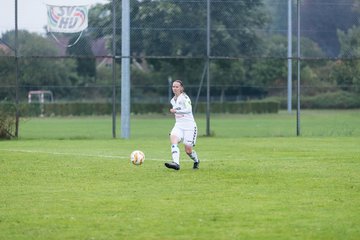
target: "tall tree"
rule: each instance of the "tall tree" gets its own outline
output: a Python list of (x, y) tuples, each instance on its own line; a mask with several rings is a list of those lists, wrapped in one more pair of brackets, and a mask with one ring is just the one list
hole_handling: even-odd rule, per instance
[[(76, 60), (77, 62), (77, 71), (79, 76), (88, 77), (95, 77), (96, 75), (96, 60), (92, 51), (91, 42), (89, 38), (90, 37), (83, 37), (74, 45), (68, 48), (67, 49), (67, 53), (74, 56), (77, 56)], [(74, 39), (70, 40), (70, 42), (72, 42), (76, 41), (75, 36)]]
[[(204, 58), (206, 54), (207, 16), (207, 0), (192, 1), (130, 0), (131, 32), (131, 52), (135, 58), (154, 57), (187, 57)], [(223, 0), (221, 1), (211, 1), (211, 55), (220, 57), (227, 56), (237, 57), (242, 56), (252, 56), (260, 51), (259, 44), (262, 40), (258, 30), (263, 28), (268, 19), (264, 11), (263, 0), (241, 0), (233, 1)], [(155, 70), (172, 71), (173, 76), (183, 76), (189, 73), (198, 73), (186, 76), (190, 82), (198, 82), (203, 69), (203, 61), (192, 61), (189, 66), (183, 61), (176, 59), (151, 59), (147, 61)], [(112, 31), (111, 4), (99, 5), (90, 10), (89, 26), (93, 29), (102, 29), (95, 32), (97, 37), (111, 36)], [(120, 34), (117, 30), (117, 54), (121, 53)], [(117, 27), (121, 27), (121, 14), (116, 14)], [(116, 3), (116, 12), (121, 13), (121, 5)]]
[[(18, 51), (21, 57), (19, 60), (20, 71), (19, 72), (19, 84), (21, 87), (20, 98), (24, 98), (27, 97), (27, 91), (42, 88), (58, 86), (71, 85), (78, 78), (75, 70), (74, 63), (70, 60), (54, 60), (50, 61), (44, 58), (36, 58), (32, 56), (46, 56), (50, 57), (58, 55), (58, 49), (52, 42), (38, 34), (29, 32), (25, 30), (18, 31), (19, 47)], [(15, 82), (15, 69), (13, 65), (5, 64), (0, 64), (0, 73), (4, 72), (9, 74), (6, 82)], [(2, 39), (7, 42), (14, 42), (15, 35), (15, 31), (8, 31), (2, 35)], [(55, 96), (61, 96), (67, 94), (67, 90), (60, 88), (56, 88)], [(0, 86), (6, 81), (0, 81)]]
[[(138, 11), (134, 9), (133, 26), (134, 27), (133, 36), (134, 41), (139, 43), (135, 45), (134, 51), (153, 56), (206, 56), (207, 1), (147, 1), (139, 2), (133, 6), (138, 6)], [(266, 16), (263, 12), (262, 1), (258, 0), (253, 1), (243, 0), (236, 1), (210, 1), (211, 6), (210, 11), (211, 38), (210, 40), (211, 54), (215, 56), (239, 56), (243, 54), (250, 54), (256, 51), (256, 46), (259, 40), (260, 40), (255, 31), (263, 26), (266, 21)]]
[(301, 31), (303, 36), (308, 37), (319, 44), (319, 45), (329, 57), (337, 57), (340, 51), (340, 45), (337, 34), (337, 30), (345, 31), (354, 25), (358, 24), (359, 12), (353, 11), (360, 6), (355, 4), (354, 0), (329, 0), (325, 1), (321, 0), (304, 0), (301, 7)]

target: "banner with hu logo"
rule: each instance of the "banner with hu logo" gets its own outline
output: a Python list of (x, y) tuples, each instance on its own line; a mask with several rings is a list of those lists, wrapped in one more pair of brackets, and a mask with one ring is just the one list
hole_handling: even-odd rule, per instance
[(73, 33), (80, 32), (84, 30), (88, 27), (88, 5), (72, 6), (63, 6), (47, 5), (47, 9), (48, 21), (47, 27), (49, 32)]

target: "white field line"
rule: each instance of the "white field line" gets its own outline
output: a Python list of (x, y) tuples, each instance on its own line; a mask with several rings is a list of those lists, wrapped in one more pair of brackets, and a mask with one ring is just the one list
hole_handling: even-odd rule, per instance
[[(103, 158), (122, 159), (128, 159), (131, 157), (127, 156), (108, 155), (98, 154), (85, 154), (79, 153), (59, 152), (46, 151), (34, 150), (24, 150), (6, 149), (0, 149), (0, 151), (15, 152), (21, 153), (40, 154), (58, 155), (71, 156), (90, 157), (99, 158)], [(158, 161), (165, 162), (167, 159), (146, 158), (146, 160), (154, 161)], [(191, 160), (181, 160), (184, 161), (193, 161)]]

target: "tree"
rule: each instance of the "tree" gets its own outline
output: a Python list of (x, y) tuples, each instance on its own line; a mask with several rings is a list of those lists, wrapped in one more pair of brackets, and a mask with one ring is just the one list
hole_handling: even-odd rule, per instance
[(217, 89), (220, 89), (220, 102), (224, 102), (226, 100), (225, 97), (227, 94), (236, 95), (240, 95), (244, 97), (242, 90), (245, 88), (237, 88), (240, 86), (244, 87), (246, 81), (245, 72), (244, 60), (239, 60), (235, 61), (231, 60), (213, 60), (211, 66), (211, 76), (213, 80), (216, 84)]
[[(167, 80), (167, 75), (176, 78), (181, 78), (187, 81), (187, 85), (199, 83), (204, 66), (204, 59), (206, 55), (207, 13), (207, 1), (173, 1), (131, 0), (130, 8), (131, 24), (131, 52), (133, 57), (139, 61), (146, 58), (151, 70), (164, 73), (163, 79), (153, 79), (152, 85)], [(219, 57), (228, 56), (238, 57), (243, 56), (252, 56), (260, 52), (259, 44), (262, 40), (257, 30), (263, 28), (268, 19), (261, 0), (239, 0), (235, 1), (210, 1), (211, 5), (211, 55)], [(90, 12), (89, 25), (91, 29), (99, 29), (93, 33), (97, 37), (111, 36), (112, 30), (111, 4), (95, 6)], [(238, 81), (240, 76), (236, 71), (230, 76), (235, 76), (235, 80), (215, 78), (222, 83), (231, 83), (231, 81)], [(121, 48), (119, 32), (117, 32), (116, 54), (121, 54)], [(225, 64), (216, 66), (212, 65), (219, 71), (228, 72), (229, 68)], [(121, 14), (116, 14), (117, 29), (121, 26)], [(116, 12), (121, 13), (121, 6), (116, 3)], [(241, 67), (237, 63), (233, 65), (240, 71)], [(152, 57), (172, 57), (165, 59)], [(188, 57), (193, 59), (178, 59)]]
[[(333, 70), (334, 70), (331, 76), (332, 79), (337, 82), (341, 89), (354, 92), (356, 93), (360, 93), (360, 61), (357, 59), (347, 59), (349, 60), (337, 61)], [(339, 56), (344, 58), (358, 58), (360, 55), (360, 26), (353, 26), (346, 31), (338, 30), (337, 32), (340, 44), (340, 52)], [(353, 11), (358, 14), (360, 13), (360, 0), (354, 0)]]
[(328, 57), (337, 57), (340, 51), (340, 44), (337, 35), (337, 30), (345, 31), (355, 24), (358, 24), (359, 13), (355, 11), (357, 7), (353, 0), (329, 0), (325, 1), (317, 0), (304, 0), (301, 7), (301, 27), (302, 35), (311, 39), (319, 44)]
[(339, 56), (342, 57), (353, 58), (360, 57), (360, 27), (356, 26), (351, 27), (347, 32), (339, 30), (338, 29), (338, 34), (340, 45), (340, 52)]
[[(45, 38), (35, 33), (31, 33), (25, 30), (18, 31), (19, 47), (18, 51), (20, 56), (19, 61), (19, 73), (20, 99), (27, 98), (27, 91), (39, 88), (48, 88), (56, 86), (55, 97), (60, 97), (68, 94), (67, 90), (58, 86), (70, 86), (77, 82), (78, 77), (76, 73), (75, 65), (72, 60), (66, 60), (62, 59), (58, 60), (53, 59), (50, 61), (45, 57), (50, 57), (58, 55), (58, 50), (52, 42)], [(0, 73), (8, 73), (7, 81), (0, 81), (0, 87), (4, 82), (15, 84), (15, 69), (14, 64), (0, 64)], [(2, 39), (7, 42), (14, 42), (15, 35), (14, 31), (8, 31), (2, 35)], [(33, 56), (42, 56), (46, 58), (38, 58)], [(14, 97), (8, 96), (12, 99)]]
[[(334, 73), (333, 71), (332, 77), (338, 84), (343, 90), (351, 91), (355, 92), (360, 93), (360, 61), (357, 59), (338, 61), (334, 68)], [(360, 27), (354, 26), (346, 32), (338, 30), (339, 40), (341, 45), (340, 54), (341, 57), (354, 58), (358, 58), (360, 55)]]
[[(206, 40), (207, 14), (206, 1), (151, 1), (140, 1), (133, 5), (137, 9), (133, 9), (134, 16), (132, 24), (137, 31), (135, 31), (132, 39), (136, 42), (132, 49), (139, 54), (151, 56), (197, 56), (201, 57), (206, 56)], [(244, 54), (250, 54), (256, 51), (256, 46), (260, 39), (258, 37), (255, 30), (264, 26), (266, 19), (262, 6), (262, 1), (256, 0), (257, 1), (238, 0), (240, 1), (210, 1), (211, 5), (211, 55), (216, 56), (238, 56)]]
[[(139, 57), (148, 56), (198, 56), (202, 57), (206, 55), (206, 1), (173, 1), (131, 0), (131, 37), (132, 43), (131, 50), (134, 55)], [(254, 51), (259, 40), (255, 30), (264, 26), (267, 19), (261, 0), (250, 1), (246, 0), (239, 0), (237, 1), (211, 1), (211, 46), (214, 56), (249, 54)], [(111, 25), (112, 27), (111, 10), (112, 4), (98, 5), (91, 9), (89, 24), (91, 29), (99, 29), (93, 33), (97, 37), (111, 36), (112, 32)], [(121, 14), (117, 14), (117, 26), (121, 26)], [(121, 44), (116, 44), (117, 48), (117, 53), (121, 53)], [(116, 3), (116, 11), (121, 13), (121, 6)]]
[[(96, 60), (92, 51), (91, 44), (89, 37), (82, 37), (76, 44), (68, 48), (67, 49), (67, 53), (70, 55), (77, 56), (76, 60), (77, 64), (77, 72), (79, 76), (86, 77), (90, 77), (95, 78), (96, 76)], [(77, 37), (72, 38), (69, 42), (73, 42), (75, 41)]]

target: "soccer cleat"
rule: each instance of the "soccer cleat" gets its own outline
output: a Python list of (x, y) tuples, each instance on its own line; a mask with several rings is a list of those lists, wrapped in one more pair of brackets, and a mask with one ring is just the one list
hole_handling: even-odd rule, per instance
[(193, 169), (199, 169), (199, 166), (200, 160), (196, 161), (198, 162), (194, 162), (193, 167)]
[(168, 169), (169, 168), (176, 170), (180, 170), (180, 165), (178, 165), (178, 164), (174, 162), (169, 162), (171, 163), (165, 163), (165, 165)]

